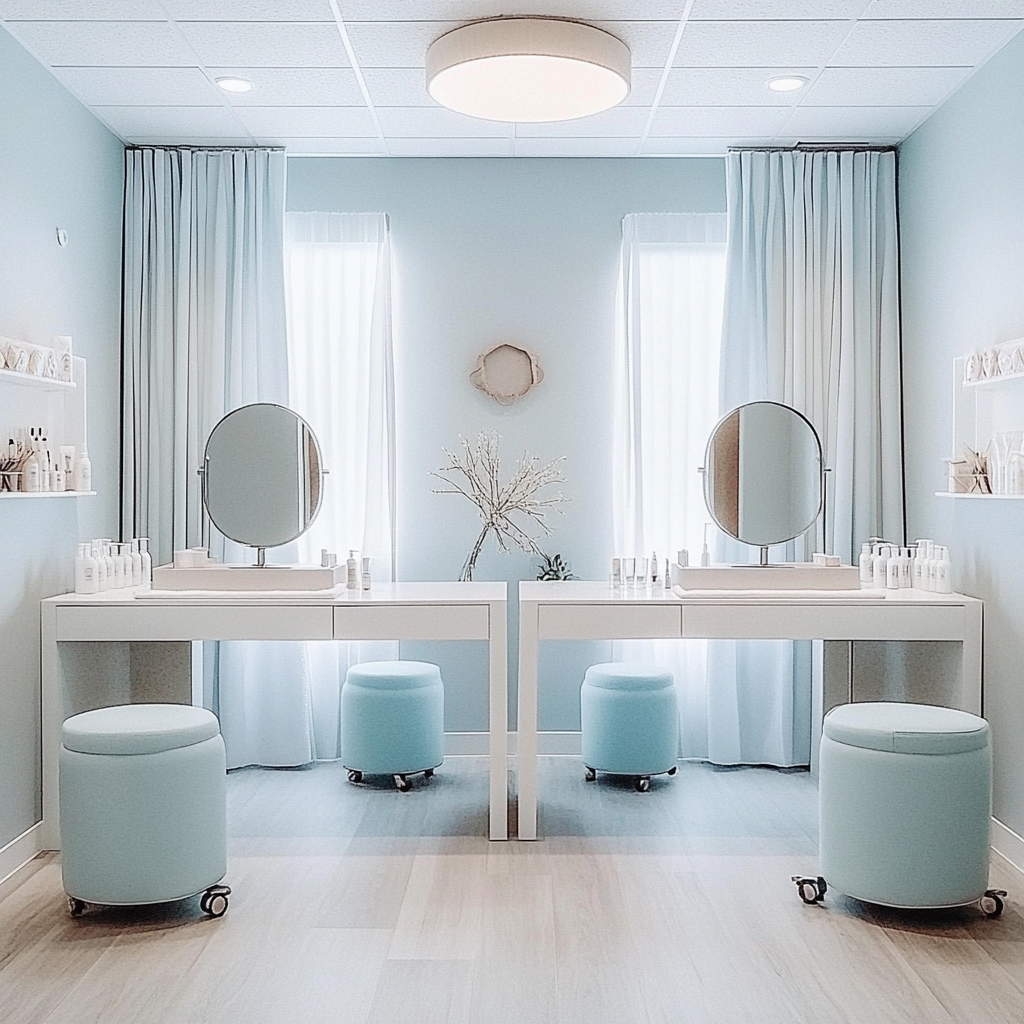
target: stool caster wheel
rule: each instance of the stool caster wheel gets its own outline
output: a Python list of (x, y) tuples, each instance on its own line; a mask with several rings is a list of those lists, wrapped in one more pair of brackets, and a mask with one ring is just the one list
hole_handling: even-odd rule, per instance
[(678, 768), (677, 766), (674, 766), (668, 770), (667, 775), (669, 776), (673, 776), (677, 774)]
[(393, 777), (397, 789), (401, 792), (408, 792), (411, 787), (410, 783), (404, 774), (395, 774)]
[(230, 886), (217, 885), (209, 888), (202, 895), (200, 899), (200, 908), (204, 913), (213, 918), (223, 917), (228, 908), (228, 897), (231, 892)]
[(824, 878), (820, 876), (813, 878), (801, 876), (792, 876), (792, 881), (796, 884), (799, 896), (805, 904), (812, 905), (821, 902), (827, 891), (827, 885)]
[(75, 897), (69, 897), (68, 904), (70, 916), (75, 917), (79, 917), (84, 913), (86, 906), (85, 902)]
[(1006, 891), (1000, 890), (987, 890), (980, 900), (980, 908), (983, 914), (990, 918), (998, 918), (1001, 914), (1004, 908), (1004, 903), (1002, 898), (1007, 895)]
[(650, 787), (650, 778), (647, 776), (643, 776), (638, 778), (635, 784), (635, 787), (638, 792), (644, 793), (649, 791)]
[(351, 783), (360, 783), (363, 779), (363, 773), (358, 770), (348, 770), (348, 781)]
[(424, 779), (429, 779), (433, 777), (435, 773), (435, 770), (431, 768), (424, 771)]
[(597, 771), (591, 767), (587, 766), (585, 769), (585, 781), (594, 781), (597, 776)]

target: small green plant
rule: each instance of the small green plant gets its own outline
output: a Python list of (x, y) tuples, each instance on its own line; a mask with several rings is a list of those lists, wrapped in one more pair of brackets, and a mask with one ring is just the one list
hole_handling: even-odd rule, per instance
[(577, 579), (578, 577), (572, 573), (570, 565), (562, 560), (561, 554), (548, 555), (540, 551), (541, 562), (537, 579), (541, 581), (560, 581)]

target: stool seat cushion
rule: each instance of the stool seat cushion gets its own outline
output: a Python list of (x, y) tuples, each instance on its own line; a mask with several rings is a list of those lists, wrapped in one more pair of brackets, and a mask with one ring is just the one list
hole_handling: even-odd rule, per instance
[(108, 755), (126, 755), (149, 754), (182, 748), (203, 742), (219, 735), (219, 724), (215, 715), (208, 710), (188, 705), (142, 703), (101, 708), (70, 717), (62, 725), (62, 744), (66, 749), (82, 753)]
[(440, 670), (437, 665), (415, 661), (381, 661), (357, 664), (348, 669), (347, 680), (353, 684), (370, 689), (407, 690), (431, 686), (441, 682)]
[(831, 710), (824, 719), (823, 734), (836, 742), (866, 749), (899, 753), (943, 755), (982, 749), (989, 744), (989, 725), (984, 719), (960, 710), (921, 704), (889, 702), (864, 702), (841, 705)]
[(611, 690), (630, 691), (656, 691), (674, 686), (674, 678), (672, 673), (652, 664), (636, 662), (599, 663), (588, 668), (585, 674), (585, 684)]

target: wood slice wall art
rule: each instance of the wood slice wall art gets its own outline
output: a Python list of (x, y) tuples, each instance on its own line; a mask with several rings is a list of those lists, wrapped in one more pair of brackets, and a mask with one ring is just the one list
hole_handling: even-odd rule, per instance
[(476, 367), (469, 376), (473, 385), (503, 405), (509, 405), (524, 395), (535, 385), (543, 382), (544, 374), (534, 354), (523, 348), (507, 343), (502, 343), (493, 347), (479, 357)]

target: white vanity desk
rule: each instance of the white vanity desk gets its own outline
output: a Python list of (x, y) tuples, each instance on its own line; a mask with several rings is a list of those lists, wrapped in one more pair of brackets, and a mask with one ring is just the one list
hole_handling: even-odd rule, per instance
[(803, 591), (687, 591), (685, 597), (660, 589), (612, 590), (607, 582), (520, 582), (517, 779), (518, 785), (518, 838), (537, 839), (537, 688), (538, 640), (685, 638), (952, 641), (961, 643), (960, 686), (954, 706), (979, 715), (982, 709), (982, 601), (959, 594), (941, 595), (914, 590), (810, 593)]
[[(205, 592), (150, 592), (138, 600), (131, 589), (88, 596), (69, 594), (42, 601), (42, 750), (43, 784), (41, 849), (60, 849), (58, 814), (58, 756), (62, 722), (73, 710), (81, 710), (82, 694), (97, 681), (89, 678), (88, 660), (76, 656), (77, 642), (101, 643), (127, 650), (131, 643), (140, 641), (141, 661), (146, 661), (146, 642), (181, 642), (205, 640), (481, 640), (489, 644), (489, 839), (507, 840), (507, 683), (506, 584), (482, 583), (376, 583), (371, 591), (217, 593)], [(190, 699), (179, 687), (178, 700)], [(149, 673), (157, 679), (163, 670)], [(89, 698), (95, 707), (95, 689)]]

